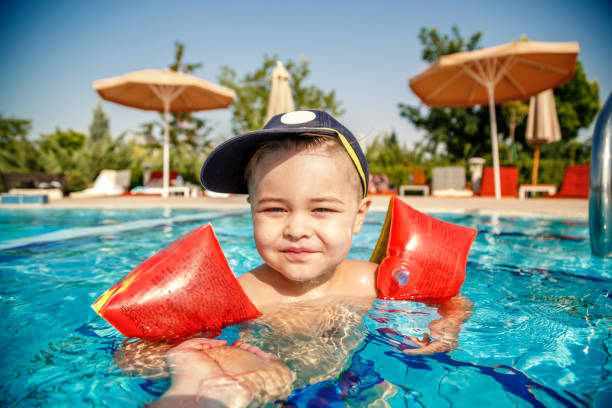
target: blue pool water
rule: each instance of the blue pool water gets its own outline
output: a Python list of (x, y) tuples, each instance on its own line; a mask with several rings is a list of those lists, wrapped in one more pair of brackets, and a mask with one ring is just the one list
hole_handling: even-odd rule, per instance
[[(428, 322), (438, 317), (436, 309), (419, 303), (378, 301), (364, 320), (365, 336), (338, 377), (296, 389), (290, 399), (294, 406), (366, 406), (383, 397), (394, 407), (494, 406), (499, 407), (565, 407), (612, 406), (611, 316), (612, 260), (591, 256), (588, 238), (588, 224), (582, 220), (514, 218), (437, 213), (439, 219), (477, 228), (479, 232), (470, 254), (462, 294), (475, 303), (472, 317), (463, 325), (456, 350), (429, 356), (409, 356), (400, 351), (410, 345), (405, 336), (422, 335), (428, 331)], [(156, 399), (168, 385), (168, 380), (124, 374), (112, 356), (121, 346), (124, 338), (89, 307), (104, 290), (162, 247), (206, 222), (211, 222), (234, 272), (239, 275), (261, 263), (253, 244), (249, 213), (241, 212), (91, 210), (0, 210), (0, 350), (0, 407), (137, 407)], [(351, 257), (367, 259), (377, 239), (385, 214), (369, 213), (366, 224), (354, 242)], [(376, 388), (383, 382), (391, 385), (392, 392), (381, 394)], [(222, 335), (233, 336), (231, 327)]]

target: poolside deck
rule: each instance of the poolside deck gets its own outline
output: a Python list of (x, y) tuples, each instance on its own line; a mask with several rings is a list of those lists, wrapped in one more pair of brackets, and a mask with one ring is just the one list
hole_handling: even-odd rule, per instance
[[(440, 212), (514, 216), (553, 217), (580, 219), (588, 219), (588, 199), (529, 199), (525, 200), (509, 199), (496, 200), (492, 198), (453, 198), (421, 197), (415, 196), (401, 198), (407, 203), (420, 211), (431, 213)], [(1, 205), (0, 208), (106, 208), (110, 209), (147, 208), (202, 209), (230, 209), (249, 208), (245, 196), (237, 195), (226, 198), (214, 198), (204, 197), (188, 198), (172, 196), (166, 199), (154, 196), (130, 196), (99, 198), (71, 199), (67, 198), (51, 201), (47, 204), (39, 205)], [(385, 211), (390, 197), (384, 196), (374, 196), (372, 209)]]

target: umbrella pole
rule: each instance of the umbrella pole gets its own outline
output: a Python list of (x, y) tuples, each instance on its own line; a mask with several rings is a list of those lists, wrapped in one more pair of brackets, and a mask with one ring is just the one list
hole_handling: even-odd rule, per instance
[(167, 198), (169, 195), (169, 158), (169, 109), (170, 101), (163, 99), (164, 107), (164, 133), (163, 156), (163, 182), (162, 197)]
[(539, 164), (540, 152), (540, 145), (536, 143), (534, 151), (534, 159), (532, 171), (532, 185), (537, 185), (538, 179)]
[(501, 199), (500, 174), (500, 169), (498, 149), (497, 133), (496, 118), (494, 96), (494, 83), (487, 83), (487, 89), (489, 102), (491, 137), (493, 161), (494, 173), (494, 177), (495, 197), (497, 200)]

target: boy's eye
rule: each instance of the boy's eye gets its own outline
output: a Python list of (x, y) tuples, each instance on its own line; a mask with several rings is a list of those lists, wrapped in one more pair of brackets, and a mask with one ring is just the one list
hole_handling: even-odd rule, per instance
[(267, 207), (269, 208), (265, 208), (261, 211), (266, 212), (274, 213), (278, 212), (282, 212), (286, 211), (282, 208), (280, 207)]
[(322, 207), (318, 207), (320, 208), (316, 208), (312, 211), (319, 213), (335, 212), (336, 211), (330, 208)]

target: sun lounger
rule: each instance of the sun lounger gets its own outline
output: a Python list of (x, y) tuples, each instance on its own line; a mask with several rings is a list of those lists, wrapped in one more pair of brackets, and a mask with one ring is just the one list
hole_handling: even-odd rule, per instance
[(102, 170), (94, 182), (93, 186), (84, 190), (70, 193), (70, 198), (89, 198), (121, 195), (126, 192), (130, 184), (131, 173), (130, 170)]
[(26, 189), (20, 188), (13, 188), (8, 190), (8, 194), (12, 195), (29, 196), (37, 196), (44, 195), (48, 197), (48, 200), (58, 200), (63, 198), (64, 194), (62, 188), (48, 188), (43, 188)]
[(589, 185), (590, 167), (587, 163), (586, 165), (569, 165), (566, 167), (560, 191), (556, 194), (546, 196), (553, 198), (588, 198), (589, 192)]
[(16, 197), (23, 197), (19, 200), (23, 202), (28, 202), (32, 200), (36, 200), (35, 196), (46, 196), (46, 200), (57, 200), (63, 198), (64, 192), (65, 177), (64, 174), (30, 173), (0, 173), (4, 187), (8, 192), (9, 195)]
[(55, 200), (63, 198), (65, 186), (65, 176), (61, 173), (57, 174), (39, 173), (0, 173), (0, 177), (2, 181), (5, 190), (11, 195), (26, 196), (46, 195), (49, 200)]
[[(518, 167), (500, 167), (500, 177), (501, 197), (518, 197)], [(479, 195), (482, 196), (495, 196), (494, 177), (493, 167), (486, 167), (483, 172), (481, 187)]]
[(524, 200), (529, 193), (534, 194), (539, 192), (543, 192), (549, 194), (547, 195), (552, 195), (556, 194), (557, 188), (555, 185), (549, 185), (539, 184), (535, 185), (531, 184), (532, 185), (519, 185), (519, 199)]
[[(202, 188), (198, 186), (189, 183), (185, 183), (179, 172), (170, 170), (169, 175), (169, 180), (168, 195), (182, 195), (185, 197), (198, 197), (202, 192)], [(163, 191), (163, 171), (153, 171), (146, 177), (143, 176), (145, 180), (143, 180), (146, 184), (142, 186), (137, 186), (131, 189), (129, 193), (131, 195), (142, 195), (153, 196), (162, 195)]]
[(427, 184), (425, 173), (423, 169), (414, 169), (412, 172), (412, 183), (407, 185), (401, 185), (399, 189), (399, 195), (402, 196), (408, 191), (421, 191), (425, 197), (429, 195), (430, 188)]
[(461, 166), (446, 166), (442, 167), (434, 167), (432, 171), (432, 195), (436, 197), (471, 197), (474, 193), (470, 190), (466, 189), (466, 175), (465, 168)]
[[(187, 184), (179, 186), (168, 186), (168, 195), (182, 195), (185, 197), (198, 197), (202, 190), (200, 187), (190, 184)], [(163, 191), (163, 187), (136, 186), (129, 191), (130, 195), (155, 196), (162, 195)]]

